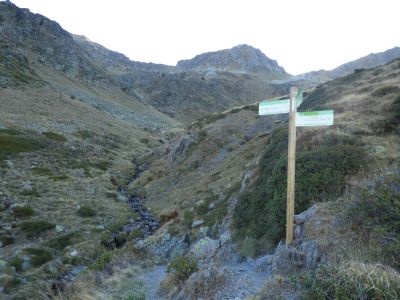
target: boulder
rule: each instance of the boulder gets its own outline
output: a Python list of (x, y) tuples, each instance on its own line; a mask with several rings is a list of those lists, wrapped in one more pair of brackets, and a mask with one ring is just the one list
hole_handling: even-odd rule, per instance
[(204, 220), (196, 220), (192, 223), (191, 227), (194, 228), (201, 226), (203, 223), (204, 225)]
[(278, 245), (274, 254), (272, 262), (272, 271), (273, 275), (279, 275), (284, 276), (296, 272), (300, 271), (304, 266), (304, 253), (303, 253), (294, 247), (290, 246), (286, 246), (284, 242), (281, 241)]
[(55, 228), (55, 230), (58, 234), (59, 233), (65, 232), (65, 227), (61, 225), (57, 224)]
[(215, 294), (219, 291), (224, 284), (226, 279), (224, 270), (218, 269), (215, 265), (204, 270), (199, 271), (194, 273), (189, 277), (177, 298), (182, 300), (187, 299), (214, 299)]
[(206, 237), (199, 240), (195, 243), (190, 251), (193, 256), (197, 259), (210, 259), (215, 253), (220, 246), (220, 241), (218, 240), (214, 240), (208, 237)]

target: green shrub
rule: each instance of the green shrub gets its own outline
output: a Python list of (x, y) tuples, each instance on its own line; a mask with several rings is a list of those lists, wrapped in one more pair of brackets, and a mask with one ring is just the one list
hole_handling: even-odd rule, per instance
[(41, 197), (41, 196), (38, 191), (34, 188), (30, 190), (24, 190), (20, 192), (20, 195), (30, 197)]
[(45, 243), (46, 246), (60, 251), (64, 250), (66, 247), (79, 241), (81, 237), (79, 233), (75, 232), (71, 232), (55, 238), (51, 239)]
[(187, 210), (186, 210), (183, 215), (182, 225), (186, 228), (190, 228), (193, 222), (194, 216), (195, 215), (191, 212)]
[(44, 232), (55, 228), (55, 224), (50, 223), (46, 221), (40, 220), (36, 220), (38, 221), (24, 221), (20, 226), (21, 230), (25, 232), (26, 233), (28, 237), (34, 237), (39, 235)]
[(14, 130), (7, 130), (3, 129), (0, 133), (0, 161), (4, 160), (10, 155), (11, 155), (23, 152), (30, 152), (42, 149), (43, 145), (39, 140), (21, 135), (19, 135), (19, 132)]
[(52, 258), (52, 256), (50, 252), (46, 250), (37, 248), (27, 248), (23, 250), (25, 251), (24, 252), (33, 256), (30, 259), (31, 264), (36, 267), (41, 265), (51, 260)]
[(23, 206), (21, 207), (14, 207), (13, 209), (13, 213), (15, 217), (20, 218), (25, 218), (30, 217), (34, 214), (34, 210), (29, 206)]
[(94, 135), (95, 134), (87, 130), (80, 130), (76, 132), (76, 135), (81, 138), (84, 139), (89, 139), (93, 137)]
[(61, 134), (60, 134), (53, 132), (43, 132), (43, 135), (47, 137), (46, 138), (50, 139), (57, 142), (65, 142), (68, 140)]
[(311, 272), (304, 272), (291, 277), (292, 284), (299, 289), (302, 299), (308, 299), (313, 300), (322, 299), (399, 299), (400, 295), (400, 277), (399, 273), (380, 265), (368, 265), (352, 263), (336, 266), (331, 265), (327, 266), (322, 266)]
[(349, 207), (346, 213), (346, 218), (352, 229), (362, 236), (365, 242), (371, 245), (375, 245), (377, 250), (374, 255), (376, 260), (400, 270), (400, 172), (382, 176), (375, 181), (370, 183), (367, 187), (355, 192), (356, 197)]
[(148, 145), (150, 141), (148, 138), (141, 138), (139, 141), (143, 144)]
[(22, 267), (23, 259), (21, 257), (17, 256), (15, 257), (8, 262), (8, 265), (14, 267), (17, 272), (21, 272), (22, 271)]
[(92, 167), (105, 171), (109, 169), (109, 167), (113, 164), (109, 161), (105, 160), (101, 160), (90, 164)]
[(198, 137), (200, 141), (204, 140), (207, 136), (208, 135), (206, 131), (204, 130), (200, 130), (198, 133)]
[(46, 176), (50, 176), (52, 175), (52, 171), (48, 168), (42, 167), (34, 167), (32, 170), (32, 171), (35, 175)]
[(13, 236), (9, 235), (0, 235), (0, 241), (3, 245), (4, 246), (10, 245), (14, 243), (15, 242), (15, 238)]
[[(283, 236), (285, 229), (286, 213), (287, 163), (287, 128), (281, 128), (273, 132), (270, 142), (260, 162), (260, 175), (251, 191), (241, 194), (234, 211), (233, 222), (236, 229), (236, 237), (242, 239), (247, 236), (258, 239), (265, 238), (276, 244)], [(367, 162), (367, 156), (361, 145), (357, 141), (346, 136), (335, 135), (331, 133), (327, 133), (321, 136), (318, 143), (312, 142), (311, 138), (304, 140), (297, 154), (296, 163), (295, 209), (296, 213), (306, 210), (314, 202), (330, 200), (342, 194), (344, 189), (346, 176), (357, 172)]]
[(143, 236), (143, 232), (139, 229), (135, 229), (131, 232), (130, 233), (128, 237), (129, 240), (137, 239), (138, 238), (142, 238)]
[(400, 90), (397, 86), (384, 86), (379, 88), (372, 93), (372, 96), (379, 97), (383, 97), (390, 94), (398, 93)]
[(92, 264), (88, 266), (87, 270), (90, 271), (99, 271), (103, 270), (108, 263), (111, 262), (112, 259), (114, 254), (114, 251), (106, 251), (98, 257), (96, 261)]
[(70, 177), (68, 175), (64, 174), (56, 176), (52, 176), (49, 178), (55, 181), (64, 181), (69, 179)]
[(88, 217), (92, 217), (96, 215), (97, 213), (94, 209), (89, 206), (81, 206), (77, 211), (78, 216), (85, 218)]
[(169, 265), (168, 267), (168, 271), (172, 272), (177, 279), (181, 281), (185, 281), (186, 279), (190, 277), (190, 275), (197, 271), (197, 265), (196, 261), (192, 258), (185, 256), (179, 256), (173, 260)]

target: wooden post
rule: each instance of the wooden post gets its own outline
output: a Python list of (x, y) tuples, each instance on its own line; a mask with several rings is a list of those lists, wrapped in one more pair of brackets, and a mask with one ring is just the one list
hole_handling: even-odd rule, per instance
[(287, 185), (287, 211), (286, 234), (286, 244), (287, 246), (291, 244), (293, 240), (294, 224), (295, 183), (295, 163), (296, 141), (296, 110), (297, 106), (296, 105), (297, 87), (292, 87), (290, 91), (290, 100), (289, 123), (288, 152), (288, 162)]

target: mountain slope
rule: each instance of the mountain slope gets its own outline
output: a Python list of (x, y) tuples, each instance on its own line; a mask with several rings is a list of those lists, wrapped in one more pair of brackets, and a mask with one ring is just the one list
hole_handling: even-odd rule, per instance
[(400, 47), (394, 47), (394, 48), (378, 53), (372, 53), (366, 56), (362, 57), (358, 59), (344, 64), (339, 66), (334, 69), (328, 71), (324, 70), (315, 71), (298, 75), (293, 78), (297, 79), (302, 79), (307, 80), (313, 82), (323, 82), (343, 76), (347, 75), (353, 72), (357, 69), (368, 69), (372, 68), (389, 63), (391, 61), (400, 57)]

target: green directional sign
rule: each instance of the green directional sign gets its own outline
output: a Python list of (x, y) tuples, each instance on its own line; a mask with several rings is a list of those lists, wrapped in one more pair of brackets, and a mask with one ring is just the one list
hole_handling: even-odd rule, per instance
[(296, 112), (296, 127), (311, 126), (329, 126), (333, 125), (334, 115), (334, 111), (332, 110), (327, 110), (323, 111), (301, 112)]
[[(263, 101), (259, 103), (259, 115), (271, 115), (278, 114), (289, 113), (290, 103), (290, 99), (283, 99), (281, 100)], [(294, 100), (296, 103), (296, 108), (300, 106), (303, 100), (303, 94), (302, 89), (299, 89), (296, 95), (295, 96)]]
[(299, 88), (297, 94), (295, 98), (296, 104), (297, 109), (302, 103), (303, 101), (303, 92), (302, 88)]
[(264, 101), (260, 102), (259, 105), (259, 115), (269, 115), (287, 113), (289, 112), (289, 99), (282, 99), (284, 100)]

